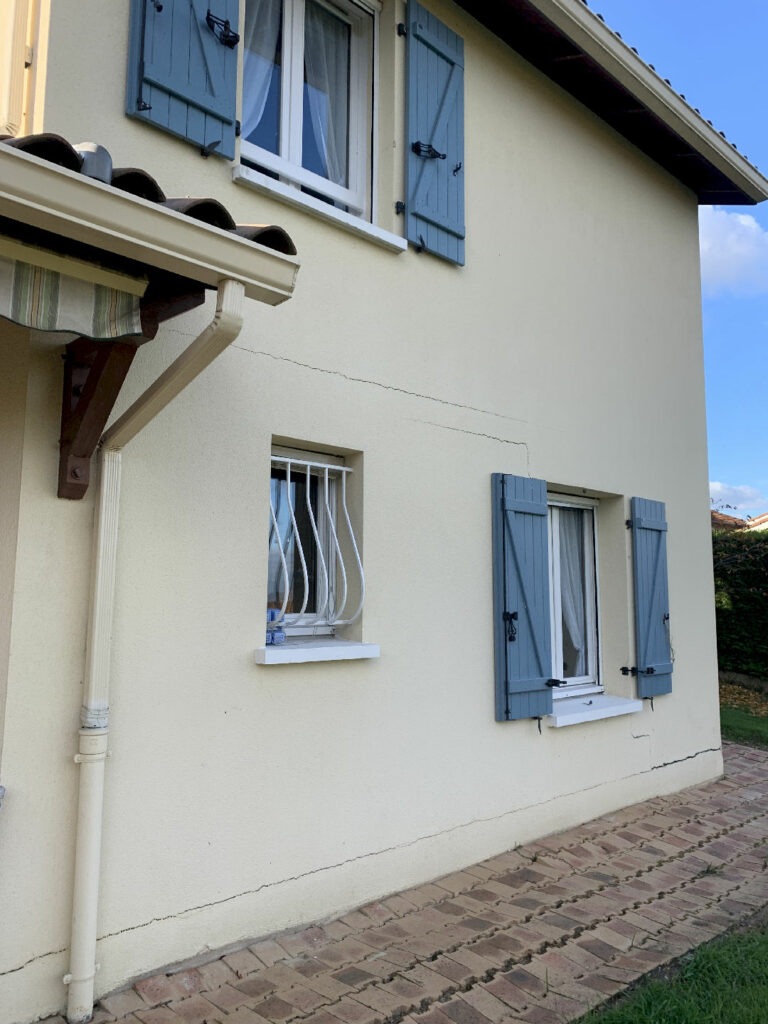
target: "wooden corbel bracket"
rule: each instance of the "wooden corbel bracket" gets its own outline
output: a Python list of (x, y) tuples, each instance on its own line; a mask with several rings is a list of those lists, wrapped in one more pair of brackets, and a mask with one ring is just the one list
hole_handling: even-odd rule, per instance
[(203, 286), (189, 288), (190, 282), (184, 282), (184, 288), (169, 288), (165, 281), (161, 287), (150, 284), (141, 305), (142, 335), (112, 340), (94, 340), (81, 337), (66, 345), (62, 405), (58, 493), (59, 498), (82, 499), (89, 485), (91, 460), (139, 346), (155, 337), (161, 322), (204, 302)]
[(58, 493), (60, 498), (77, 499), (84, 497), (89, 484), (91, 459), (139, 345), (148, 339), (141, 337), (124, 338), (116, 341), (95, 341), (81, 337), (67, 345), (64, 357), (64, 380), (62, 408)]

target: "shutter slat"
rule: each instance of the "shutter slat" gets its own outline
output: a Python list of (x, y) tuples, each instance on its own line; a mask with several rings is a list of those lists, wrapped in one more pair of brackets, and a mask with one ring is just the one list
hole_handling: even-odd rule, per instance
[[(237, 50), (224, 46), (206, 24), (207, 0), (165, 0), (160, 11), (145, 0), (132, 0), (131, 33), (127, 113), (202, 147), (219, 142), (212, 152), (230, 159), (234, 158), (237, 72)], [(239, 0), (217, 0), (216, 14), (229, 20), (233, 31), (237, 30)]]
[[(464, 237), (463, 40), (414, 0), (409, 0), (407, 48), (406, 233), (408, 240), (421, 248), (458, 264), (464, 264)], [(443, 159), (418, 156), (411, 148), (415, 141), (431, 146), (447, 157)]]
[[(546, 485), (544, 481), (495, 473), (492, 478), (494, 585), (494, 621), (496, 680), (496, 718), (501, 721), (543, 716), (552, 713), (552, 691), (546, 684), (551, 675), (549, 567)], [(517, 612), (515, 639), (508, 639), (505, 613)]]
[(643, 698), (671, 693), (673, 668), (669, 630), (669, 611), (665, 508), (664, 503), (635, 497), (631, 502), (631, 519), (633, 539), (636, 645), (638, 677), (638, 695)]

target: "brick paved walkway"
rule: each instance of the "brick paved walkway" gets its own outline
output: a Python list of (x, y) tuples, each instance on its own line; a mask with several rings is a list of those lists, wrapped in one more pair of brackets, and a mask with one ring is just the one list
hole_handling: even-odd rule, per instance
[(139, 980), (133, 988), (102, 998), (94, 1024), (118, 1019), (130, 1024), (410, 1024), (554, 1024), (575, 1019), (653, 970), (746, 919), (768, 903), (768, 752), (725, 745), (725, 779), (639, 804), (358, 909), (329, 923), (265, 940), (197, 967)]

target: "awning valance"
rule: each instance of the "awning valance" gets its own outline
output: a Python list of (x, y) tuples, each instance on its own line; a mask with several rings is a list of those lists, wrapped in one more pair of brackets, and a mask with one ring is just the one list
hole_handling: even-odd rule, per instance
[(55, 271), (16, 260), (0, 259), (0, 315), (20, 325), (47, 332), (67, 332), (91, 339), (113, 339), (142, 334), (139, 296), (83, 280)]

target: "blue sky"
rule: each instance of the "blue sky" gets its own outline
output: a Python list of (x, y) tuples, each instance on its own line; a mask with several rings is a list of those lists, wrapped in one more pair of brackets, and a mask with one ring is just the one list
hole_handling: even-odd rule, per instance
[[(718, 501), (736, 506), (738, 515), (756, 515), (768, 510), (768, 411), (765, 404), (768, 379), (768, 201), (756, 207), (703, 208), (699, 219), (702, 243), (703, 310), (710, 472), (713, 494)], [(592, 10), (601, 13), (608, 24), (690, 102), (768, 177), (768, 0), (589, 0)]]

